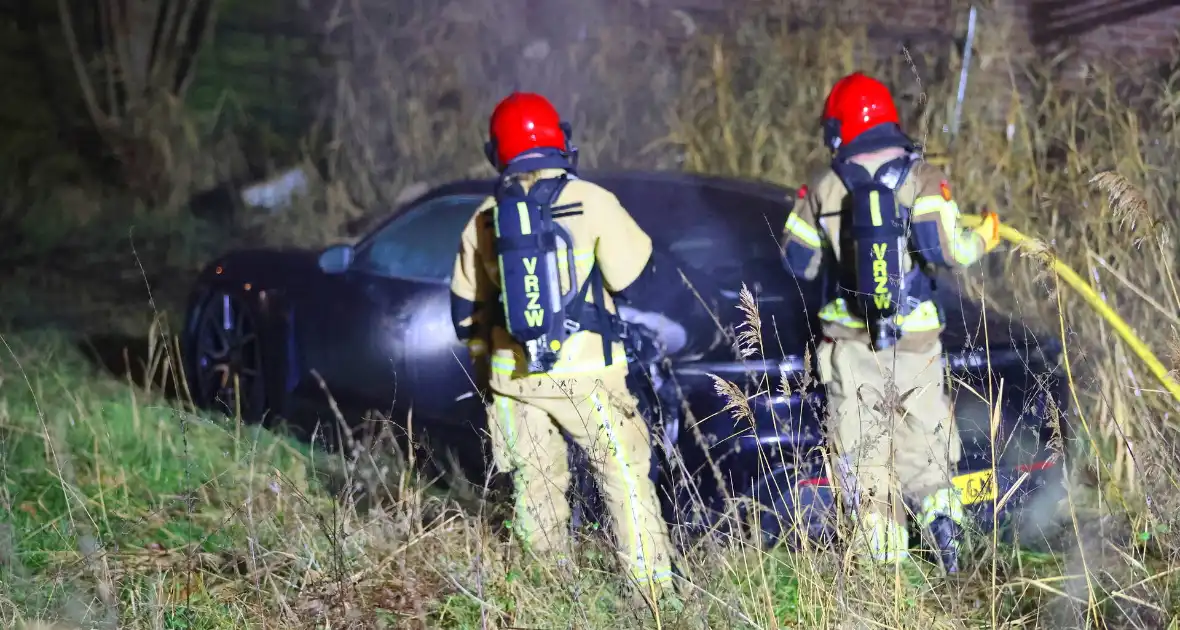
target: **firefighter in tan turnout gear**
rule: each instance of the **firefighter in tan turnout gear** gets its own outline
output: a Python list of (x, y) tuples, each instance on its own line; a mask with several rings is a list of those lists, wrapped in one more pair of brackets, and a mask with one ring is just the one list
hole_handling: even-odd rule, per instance
[(932, 538), (947, 572), (956, 572), (964, 511), (961, 494), (952, 483), (961, 448), (944, 382), (940, 336), (944, 323), (934, 298), (933, 267), (960, 268), (975, 263), (999, 244), (998, 219), (989, 212), (980, 228), (966, 230), (958, 225), (959, 209), (940, 170), (920, 160), (913, 142), (902, 132), (893, 100), (885, 85), (859, 72), (837, 81), (827, 99), (823, 116), (825, 142), (833, 152), (831, 167), (801, 192), (801, 199), (785, 224), (781, 249), (788, 270), (807, 281), (823, 277), (832, 299), (819, 312), (824, 340), (817, 347), (817, 364), (828, 395), (827, 430), (832, 451), (834, 479), (854, 524), (853, 549), (881, 562), (897, 562), (908, 555), (907, 505)]
[(452, 280), (452, 314), (458, 336), (468, 342), (474, 361), (489, 360), (492, 398), (489, 421), (495, 464), (513, 477), (516, 500), (512, 528), (530, 550), (560, 558), (567, 552), (570, 509), (566, 495), (571, 479), (563, 430), (587, 451), (596, 470), (624, 564), (644, 594), (657, 593), (672, 576), (672, 547), (652, 478), (652, 451), (648, 429), (626, 384), (627, 362), (614, 300), (651, 269), (652, 242), (611, 192), (575, 176), (576, 151), (569, 143), (569, 128), (546, 98), (531, 93), (514, 93), (500, 103), (491, 117), (487, 154), (501, 175), (496, 193), (481, 205), (463, 232)]

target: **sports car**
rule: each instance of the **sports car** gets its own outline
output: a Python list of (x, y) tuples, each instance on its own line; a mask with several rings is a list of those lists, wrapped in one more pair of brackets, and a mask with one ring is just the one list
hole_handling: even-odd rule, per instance
[[(633, 297), (622, 306), (632, 383), (659, 444), (656, 471), (668, 521), (690, 532), (714, 529), (726, 514), (741, 514), (768, 542), (830, 536), (833, 495), (824, 471), (823, 439), (824, 387), (816, 379), (810, 348), (819, 329), (815, 315), (829, 289), (822, 281), (800, 282), (784, 270), (776, 239), (797, 196), (793, 190), (771, 184), (681, 173), (593, 172), (581, 176), (611, 190), (651, 236), (665, 276), (656, 289)], [(493, 191), (493, 180), (463, 180), (440, 186), (386, 215), (353, 243), (332, 245), (320, 250), (242, 250), (220, 257), (200, 272), (191, 293), (181, 342), (189, 388), (199, 405), (238, 413), (246, 420), (278, 419), (309, 434), (312, 425), (328, 418), (329, 394), (350, 423), (367, 410), (377, 410), (408, 428), (429, 453), (447, 453), (474, 480), (490, 470), (484, 405), (467, 350), (455, 337), (450, 319), (448, 287), (459, 236), (478, 205)], [(960, 294), (953, 276), (941, 280), (937, 298), (945, 313), (944, 361), (963, 450), (955, 483), (962, 489), (976, 524), (985, 529), (1022, 514), (1030, 502), (1056, 502), (1062, 487), (1058, 456), (1066, 401), (1057, 368), (1060, 345), (1039, 337), (1015, 317), (991, 312)], [(755, 310), (762, 344), (754, 354), (736, 349), (735, 331), (746, 325)], [(740, 396), (718, 387), (718, 379), (734, 384)], [(583, 472), (577, 486), (594, 489)], [(1017, 522), (1020, 527), (1036, 527), (1035, 519)]]

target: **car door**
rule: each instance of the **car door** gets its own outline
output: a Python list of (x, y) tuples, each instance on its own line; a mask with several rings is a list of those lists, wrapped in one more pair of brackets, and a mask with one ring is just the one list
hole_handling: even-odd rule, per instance
[[(458, 452), (461, 461), (482, 468), (484, 408), (473, 383), (474, 370), (467, 347), (456, 338), (451, 317), (449, 286), (462, 231), (485, 196), (472, 194), (453, 194), (430, 199), (412, 207), (378, 229), (357, 247), (355, 259), (349, 270), (350, 281), (360, 287), (375, 312), (373, 344), (384, 344), (385, 352), (368, 352), (369, 373), (360, 378), (377, 395), (396, 401), (397, 420), (412, 418), (417, 437), (427, 439), (432, 447), (444, 446)], [(396, 366), (397, 374), (389, 374), (390, 366)]]
[(367, 397), (386, 402), (396, 400), (396, 408), (404, 411), (425, 405), (435, 410), (440, 405), (431, 397), (422, 395), (422, 375), (435, 376), (430, 368), (446, 364), (439, 359), (461, 349), (460, 358), (466, 358), (466, 348), (455, 338), (449, 312), (449, 282), (456, 252), (462, 230), (483, 198), (475, 195), (449, 195), (430, 199), (409, 208), (379, 227), (357, 246), (354, 259), (346, 274), (346, 281), (360, 293), (371, 311), (367, 347), (353, 349), (354, 359), (362, 364), (366, 373), (356, 375), (357, 384)]
[(304, 380), (299, 391), (300, 397), (313, 406), (322, 421), (330, 419), (323, 408), (324, 395), (318, 379), (323, 380), (332, 399), (352, 424), (363, 411), (375, 410), (385, 414), (404, 415), (407, 383), (404, 331), (408, 314), (405, 307), (421, 289), (416, 281), (390, 275), (394, 261), (385, 260), (381, 242), (393, 235), (377, 233), (370, 246), (350, 252), (354, 261), (345, 269), (322, 269), (323, 277), (300, 289), (303, 294), (302, 307), (294, 316), (299, 333), (303, 367), (320, 377)]

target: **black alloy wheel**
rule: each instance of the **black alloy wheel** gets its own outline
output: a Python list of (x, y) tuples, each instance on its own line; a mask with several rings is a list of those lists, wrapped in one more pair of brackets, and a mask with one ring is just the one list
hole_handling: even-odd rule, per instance
[(195, 396), (202, 407), (216, 409), (230, 417), (253, 421), (261, 415), (265, 401), (262, 345), (256, 316), (242, 299), (225, 293), (213, 293), (201, 310), (194, 332)]

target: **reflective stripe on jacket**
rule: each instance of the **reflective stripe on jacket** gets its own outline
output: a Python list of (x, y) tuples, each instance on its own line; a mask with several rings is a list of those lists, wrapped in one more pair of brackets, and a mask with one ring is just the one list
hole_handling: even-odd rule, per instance
[[(940, 169), (919, 160), (897, 190), (897, 202), (911, 209), (911, 250), (929, 265), (946, 268), (961, 268), (976, 263), (986, 252), (983, 238), (971, 229), (959, 227), (960, 212)], [(805, 281), (816, 280), (827, 257), (837, 265), (840, 261), (840, 213), (848, 193), (841, 179), (829, 167), (814, 181), (788, 217), (782, 233), (781, 248), (784, 264), (789, 271)], [(903, 331), (915, 333), (942, 330), (937, 305), (930, 301), (919, 303), (912, 312), (897, 319)], [(854, 331), (862, 331), (866, 327), (863, 320), (851, 315), (845, 300), (838, 298), (824, 306), (819, 315), (821, 320)], [(872, 173), (883, 164), (899, 155), (898, 149), (866, 155), (860, 162)], [(912, 256), (907, 262), (907, 272), (914, 267)]]

